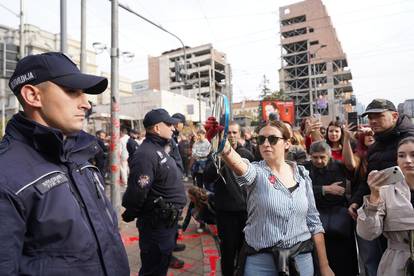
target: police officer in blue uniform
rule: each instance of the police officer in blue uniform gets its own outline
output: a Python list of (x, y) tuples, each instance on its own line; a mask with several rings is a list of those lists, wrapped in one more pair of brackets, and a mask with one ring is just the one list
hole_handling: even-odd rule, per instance
[(174, 125), (177, 121), (171, 117), (165, 109), (153, 109), (144, 116), (143, 124), (146, 130), (146, 138), (134, 155), (130, 164), (131, 169), (127, 189), (124, 195), (122, 204), (126, 209), (123, 215), (123, 219), (128, 222), (137, 218), (137, 225), (140, 237), (139, 244), (142, 265), (138, 275), (166, 275), (173, 250), (176, 243), (177, 223), (181, 212), (186, 203), (186, 199), (181, 170), (177, 168), (176, 161), (164, 150), (168, 146), (173, 133)]
[(104, 194), (102, 176), (97, 168), (87, 162), (100, 150), (95, 137), (82, 131), (86, 113), (91, 107), (85, 94), (100, 94), (106, 89), (108, 82), (106, 78), (81, 73), (74, 63), (65, 54), (52, 52), (26, 57), (19, 61), (15, 71), (10, 80), (9, 85), (23, 107), (23, 111), (13, 116), (6, 127), (6, 134), (0, 145), (0, 275), (40, 275), (44, 276), (65, 275), (89, 276), (94, 275), (130, 275), (128, 259), (119, 234), (116, 216)]

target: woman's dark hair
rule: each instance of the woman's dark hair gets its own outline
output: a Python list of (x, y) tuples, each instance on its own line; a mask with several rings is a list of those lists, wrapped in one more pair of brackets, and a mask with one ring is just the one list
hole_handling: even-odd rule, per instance
[(191, 186), (188, 190), (187, 193), (193, 197), (195, 201), (194, 204), (197, 210), (202, 210), (208, 203), (208, 196), (207, 191), (199, 187), (195, 186)]
[(329, 129), (331, 126), (340, 128), (341, 134), (341, 136), (339, 142), (342, 149), (343, 145), (343, 131), (342, 127), (343, 123), (341, 121), (337, 120), (335, 121), (331, 121), (326, 129), (326, 132), (325, 139), (329, 146), (332, 148), (333, 144), (328, 138), (329, 134)]
[(398, 148), (403, 145), (405, 144), (412, 143), (414, 144), (414, 137), (410, 136), (412, 137), (407, 137), (401, 140), (398, 144)]
[(278, 121), (272, 121), (268, 120), (270, 121), (265, 121), (258, 126), (257, 129), (257, 134), (263, 128), (267, 126), (275, 127), (276, 128), (282, 133), (282, 137), (286, 140), (288, 140), (292, 137), (290, 137), (290, 133), (284, 122)]
[(310, 121), (310, 118), (308, 117), (304, 118), (301, 120), (300, 126), (300, 130), (303, 136), (304, 136), (304, 134), (306, 126), (307, 121)]

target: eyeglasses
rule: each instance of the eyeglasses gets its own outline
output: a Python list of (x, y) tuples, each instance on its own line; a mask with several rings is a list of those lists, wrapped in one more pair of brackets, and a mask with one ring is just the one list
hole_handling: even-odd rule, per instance
[(274, 135), (270, 135), (266, 137), (267, 136), (260, 135), (257, 137), (257, 141), (258, 145), (263, 145), (266, 140), (267, 139), (270, 145), (276, 145), (279, 139), (284, 139), (283, 137), (279, 137)]

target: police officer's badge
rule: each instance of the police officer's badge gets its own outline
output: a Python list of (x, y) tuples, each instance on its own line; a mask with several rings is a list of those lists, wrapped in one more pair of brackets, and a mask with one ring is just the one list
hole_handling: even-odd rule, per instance
[(139, 186), (142, 188), (143, 188), (149, 184), (150, 179), (148, 175), (140, 175), (138, 181)]

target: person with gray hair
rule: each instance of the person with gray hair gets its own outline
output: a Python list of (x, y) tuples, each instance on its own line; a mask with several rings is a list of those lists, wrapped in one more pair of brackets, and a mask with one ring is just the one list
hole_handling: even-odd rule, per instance
[(326, 153), (330, 158), (332, 155), (331, 147), (324, 141), (318, 141), (313, 143), (312, 143), (309, 150), (310, 154), (317, 153)]
[(330, 266), (336, 275), (352, 276), (358, 274), (357, 252), (356, 249), (352, 218), (348, 215), (347, 210), (348, 202), (345, 193), (346, 184), (350, 174), (343, 163), (332, 158), (332, 152), (330, 146), (324, 141), (318, 141), (311, 144), (310, 149), (310, 154), (311, 160), (305, 163), (305, 168), (307, 168), (312, 182), (316, 205), (325, 231), (326, 250)]

